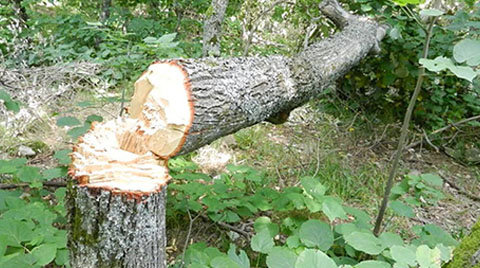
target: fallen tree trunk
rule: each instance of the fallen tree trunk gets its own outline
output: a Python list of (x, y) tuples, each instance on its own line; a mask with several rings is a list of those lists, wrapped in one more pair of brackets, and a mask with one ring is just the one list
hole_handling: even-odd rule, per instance
[(236, 58), (224, 59), (217, 58), (185, 59), (173, 61), (185, 70), (185, 78), (189, 85), (194, 103), (194, 120), (186, 141), (179, 154), (188, 153), (219, 138), (235, 132), (241, 129), (266, 120), (281, 123), (292, 109), (300, 106), (323, 91), (326, 87), (353, 67), (371, 51), (378, 49), (378, 43), (384, 36), (386, 30), (373, 21), (362, 17), (351, 15), (340, 9), (334, 1), (323, 1), (322, 11), (340, 27), (342, 31), (329, 38), (312, 45), (305, 50), (292, 58), (281, 56)]
[(69, 192), (67, 197), (69, 228), (69, 244), (72, 267), (165, 267), (165, 190), (169, 180), (167, 160), (174, 155), (190, 152), (221, 137), (265, 120), (277, 123), (283, 122), (291, 110), (303, 104), (319, 93), (328, 85), (355, 65), (371, 51), (376, 49), (385, 32), (376, 22), (348, 14), (333, 0), (324, 0), (319, 8), (343, 30), (327, 39), (313, 45), (293, 58), (280, 56), (222, 59), (214, 58), (174, 60), (152, 64), (135, 84), (135, 90), (129, 110), (130, 118), (122, 118), (93, 125), (91, 130), (81, 138), (73, 150), (69, 176), (78, 183), (68, 186)]

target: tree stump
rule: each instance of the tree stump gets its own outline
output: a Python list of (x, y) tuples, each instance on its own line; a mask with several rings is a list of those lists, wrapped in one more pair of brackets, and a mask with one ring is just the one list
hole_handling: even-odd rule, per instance
[(130, 117), (113, 120), (92, 125), (91, 130), (81, 137), (73, 150), (69, 175), (74, 183), (70, 183), (67, 197), (69, 228), (69, 244), (72, 267), (88, 268), (93, 267), (166, 267), (165, 248), (165, 191), (169, 179), (167, 161), (172, 156), (190, 152), (221, 137), (266, 120), (275, 123), (283, 123), (291, 110), (305, 103), (354, 66), (370, 52), (378, 50), (378, 43), (384, 36), (386, 30), (370, 19), (352, 15), (342, 9), (335, 0), (324, 0), (319, 7), (342, 31), (309, 47), (294, 57), (274, 56), (267, 57), (182, 59), (153, 63), (137, 81), (129, 110)]

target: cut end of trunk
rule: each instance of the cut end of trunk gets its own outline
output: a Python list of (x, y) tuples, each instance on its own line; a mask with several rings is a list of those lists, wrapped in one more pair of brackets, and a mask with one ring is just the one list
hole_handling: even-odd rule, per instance
[(139, 195), (160, 191), (167, 183), (170, 178), (168, 174), (167, 160), (181, 149), (193, 120), (193, 108), (187, 74), (176, 62), (154, 63), (135, 83), (135, 89), (130, 108), (130, 118), (122, 118), (92, 125), (91, 130), (79, 139), (79, 143), (74, 147), (71, 155), (72, 161), (69, 171), (69, 175), (78, 181), (79, 185), (91, 188), (98, 188), (120, 193)]
[[(143, 145), (150, 151), (162, 158), (168, 158), (174, 155), (180, 151), (193, 120), (193, 104), (191, 98), (190, 86), (187, 74), (177, 63), (173, 62), (160, 62), (152, 64), (144, 74), (139, 78), (135, 84), (135, 90), (129, 111), (131, 118), (135, 118), (143, 121), (149, 130), (146, 134), (150, 136), (149, 140)], [(127, 150), (137, 150), (133, 144), (125, 144)]]

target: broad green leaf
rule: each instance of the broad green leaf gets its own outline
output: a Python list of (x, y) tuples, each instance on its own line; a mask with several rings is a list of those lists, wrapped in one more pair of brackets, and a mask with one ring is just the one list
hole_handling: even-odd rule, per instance
[(10, 94), (5, 91), (0, 89), (0, 100), (3, 100), (3, 102), (8, 111), (12, 111), (16, 113), (19, 112), (20, 108), (20, 103), (12, 100)]
[(390, 202), (389, 207), (398, 215), (408, 217), (410, 218), (415, 216), (413, 209), (402, 202), (398, 200), (397, 200)]
[(388, 248), (394, 246), (394, 245), (399, 246), (403, 246), (404, 243), (400, 235), (393, 233), (387, 232), (383, 232), (379, 237), (379, 238), (382, 242), (384, 246)]
[(330, 227), (327, 223), (316, 220), (308, 220), (301, 225), (299, 232), (299, 236), (301, 240), (306, 246), (311, 247), (317, 247), (323, 251), (327, 251), (333, 244), (334, 239), (333, 237), (333, 233)]
[(441, 254), (440, 249), (436, 248), (432, 250), (426, 245), (421, 245), (417, 248), (416, 255), (416, 260), (421, 268), (440, 268), (441, 266)]
[(318, 201), (318, 199), (313, 199), (309, 196), (303, 196), (303, 200), (308, 210), (313, 213), (318, 212), (322, 210), (322, 202)]
[(168, 43), (172, 42), (175, 38), (177, 34), (175, 33), (169, 33), (171, 34), (166, 34), (161, 36), (158, 40), (159, 43)]
[(434, 247), (439, 244), (442, 244), (446, 246), (455, 246), (459, 243), (454, 239), (453, 239), (451, 235), (438, 226), (433, 224), (427, 224), (420, 228), (421, 231), (419, 235), (421, 238), (414, 240), (417, 244), (425, 244), (431, 247)]
[(278, 234), (279, 230), (279, 226), (276, 224), (271, 222), (270, 218), (264, 216), (256, 219), (254, 223), (254, 228), (257, 233), (260, 232), (265, 229), (269, 230), (270, 236), (273, 237)]
[(288, 247), (294, 249), (294, 248), (298, 248), (300, 245), (300, 238), (296, 235), (291, 235), (286, 239), (286, 243)]
[(327, 268), (336, 268), (338, 267), (332, 259), (324, 253), (322, 251), (314, 249), (305, 249), (299, 256), (297, 259), (295, 264), (295, 268), (320, 268), (318, 267)]
[(451, 260), (453, 256), (453, 247), (447, 247), (442, 244), (438, 244), (435, 248), (437, 248), (441, 253), (441, 260), (445, 262), (447, 262)]
[(32, 255), (35, 256), (36, 260), (37, 260), (36, 264), (39, 265), (43, 266), (51, 262), (52, 262), (55, 257), (57, 252), (56, 245), (52, 244), (43, 244), (34, 248), (32, 251)]
[(422, 180), (423, 180), (429, 184), (435, 186), (441, 186), (443, 185), (443, 181), (441, 177), (435, 174), (428, 173), (426, 174), (422, 174), (421, 176)]
[(89, 115), (85, 121), (88, 123), (91, 123), (96, 121), (97, 122), (101, 122), (103, 121), (103, 117), (98, 115)]
[(293, 251), (283, 247), (274, 247), (269, 253), (266, 259), (266, 263), (269, 268), (294, 268), (297, 258), (297, 256)]
[(392, 1), (401, 6), (404, 6), (408, 4), (419, 4), (424, 2), (424, 0), (394, 0)]
[(430, 71), (437, 72), (442, 71), (448, 69), (458, 77), (472, 82), (474, 78), (479, 74), (473, 70), (473, 69), (467, 66), (456, 66), (451, 59), (447, 58), (440, 56), (432, 60), (422, 58), (418, 62), (423, 65), (427, 69)]
[(75, 117), (67, 116), (69, 117), (62, 117), (58, 118), (56, 124), (61, 127), (66, 126), (74, 126), (79, 125), (82, 123)]
[(240, 218), (237, 213), (234, 212), (230, 210), (228, 210), (225, 212), (225, 216), (223, 220), (224, 221), (230, 223), (236, 222), (240, 221)]
[(437, 72), (442, 71), (454, 65), (452, 61), (446, 57), (440, 56), (433, 60), (424, 58), (419, 59), (419, 63), (423, 65), (428, 70), (433, 72)]
[(440, 16), (444, 14), (444, 12), (440, 10), (434, 9), (425, 9), (420, 11), (420, 15), (425, 16)]
[(33, 181), (38, 180), (42, 177), (40, 173), (40, 169), (36, 167), (30, 166), (24, 166), (19, 169), (17, 173), (18, 178), (23, 182), (35, 182)]
[(454, 73), (457, 77), (473, 82), (473, 79), (479, 74), (470, 67), (466, 66), (451, 66), (453, 67), (449, 67), (449, 70)]
[(54, 158), (56, 158), (58, 160), (59, 164), (66, 165), (70, 164), (71, 163), (71, 159), (69, 155), (72, 151), (69, 149), (63, 149), (65, 150), (60, 150), (56, 152), (55, 151)]
[(354, 268), (391, 268), (391, 266), (389, 263), (381, 261), (371, 260), (367, 260), (369, 261), (364, 261), (354, 266)]
[(67, 134), (74, 139), (76, 139), (86, 133), (90, 128), (90, 124), (87, 123), (82, 126), (73, 128), (68, 131)]
[(61, 266), (67, 264), (69, 261), (69, 253), (67, 249), (58, 249), (56, 253), (55, 261), (55, 265), (56, 264)]
[(269, 229), (265, 229), (260, 232), (254, 235), (251, 240), (251, 246), (252, 250), (257, 251), (255, 252), (268, 253), (270, 249), (271, 250), (274, 245), (273, 239), (270, 235)]
[(240, 266), (228, 257), (226, 256), (220, 256), (215, 258), (211, 261), (210, 266), (214, 268), (243, 268)]
[(397, 262), (410, 265), (411, 266), (415, 266), (416, 264), (416, 256), (415, 252), (410, 249), (411, 248), (400, 246), (393, 246), (390, 248), (390, 252), (393, 259)]
[(459, 63), (461, 63), (465, 62), (470, 66), (475, 66), (480, 64), (480, 40), (465, 39), (456, 44), (453, 49), (453, 56), (455, 60)]
[(67, 169), (65, 168), (50, 168), (52, 169), (47, 169), (42, 171), (43, 175), (44, 176), (46, 180), (51, 180), (51, 179), (63, 177), (67, 175)]
[(376, 237), (370, 233), (358, 232), (354, 232), (345, 236), (344, 237), (347, 243), (355, 249), (372, 255), (377, 255), (381, 253), (385, 248), (380, 239)]
[(227, 253), (228, 257), (232, 260), (242, 268), (250, 268), (250, 262), (247, 255), (244, 250), (240, 250), (238, 256), (236, 253), (236, 248), (235, 244), (232, 244), (231, 242), (230, 247)]
[(325, 193), (327, 188), (321, 184), (318, 178), (308, 176), (306, 177), (302, 177), (301, 179), (301, 183), (306, 192), (313, 197), (318, 199), (323, 197)]
[(334, 198), (327, 198), (323, 201), (322, 206), (322, 210), (332, 223), (336, 218), (344, 219), (347, 219), (347, 216), (344, 210), (342, 205)]

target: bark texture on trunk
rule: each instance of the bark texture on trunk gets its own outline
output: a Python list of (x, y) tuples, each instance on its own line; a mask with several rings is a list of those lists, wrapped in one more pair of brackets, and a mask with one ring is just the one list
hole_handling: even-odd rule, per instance
[(342, 10), (335, 0), (324, 0), (320, 6), (321, 10), (343, 30), (332, 37), (312, 45), (294, 57), (275, 56), (265, 57), (182, 59), (152, 64), (135, 84), (135, 90), (130, 109), (130, 118), (121, 118), (96, 124), (81, 138), (73, 150), (69, 175), (79, 184), (70, 186), (67, 201), (69, 212), (69, 243), (72, 267), (144, 267), (166, 267), (165, 244), (165, 197), (166, 185), (169, 179), (167, 161), (173, 154), (190, 152), (221, 137), (265, 120), (280, 124), (292, 110), (322, 92), (324, 88), (355, 65), (371, 51), (378, 49), (378, 43), (384, 36), (385, 30), (375, 22), (362, 17), (353, 16)]
[(203, 56), (220, 56), (220, 49), (221, 27), (222, 23), (224, 19), (225, 12), (228, 5), (229, 0), (212, 0), (210, 8), (211, 14), (206, 20), (204, 24), (203, 31), (203, 49), (202, 47)]
[(120, 194), (115, 194), (110, 191), (101, 189), (93, 189), (81, 186), (74, 186), (69, 188), (68, 200), (69, 220), (70, 230), (69, 235), (70, 265), (75, 268), (113, 267), (144, 268), (162, 268), (166, 266), (165, 248), (166, 244), (165, 227), (165, 198), (166, 188), (159, 192), (153, 193), (139, 200)]
[(322, 11), (338, 25), (342, 30), (331, 37), (309, 46), (306, 50), (291, 58), (282, 56), (231, 58), (227, 59), (211, 58), (178, 60), (177, 64), (183, 67), (188, 75), (194, 107), (194, 120), (180, 154), (188, 153), (219, 138), (235, 132), (241, 129), (266, 120), (273, 121), (286, 115), (293, 109), (300, 106), (323, 91), (326, 87), (353, 67), (370, 52), (377, 50), (379, 41), (384, 37), (385, 29), (375, 22), (366, 18), (351, 15), (340, 8), (335, 1), (324, 1)]

